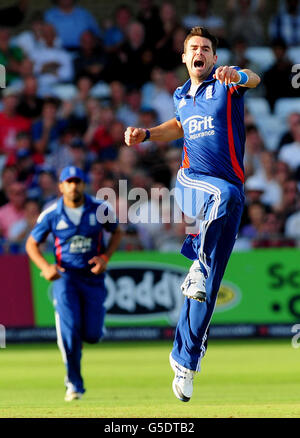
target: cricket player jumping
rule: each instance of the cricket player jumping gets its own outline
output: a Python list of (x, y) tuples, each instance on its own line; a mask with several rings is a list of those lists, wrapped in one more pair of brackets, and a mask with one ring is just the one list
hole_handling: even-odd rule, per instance
[(176, 110), (174, 118), (149, 130), (140, 128), (128, 127), (125, 133), (125, 140), (128, 147), (147, 140), (168, 142), (184, 137), (182, 164), (178, 172), (176, 187), (176, 199), (185, 214), (201, 222), (197, 233), (187, 235), (181, 253), (193, 261), (188, 274), (181, 287), (183, 294), (186, 296), (176, 330), (173, 349), (170, 355), (170, 364), (175, 373), (173, 384), (173, 390), (176, 397), (185, 402), (190, 400), (193, 390), (193, 378), (196, 371), (200, 371), (200, 362), (206, 351), (208, 329), (215, 305), (218, 291), (237, 235), (244, 204), (244, 195), (243, 191), (244, 177), (243, 160), (245, 139), (243, 94), (250, 88), (255, 88), (260, 82), (259, 76), (248, 69), (243, 71), (238, 67), (221, 66), (216, 68), (217, 57), (216, 53), (217, 39), (204, 28), (198, 27), (192, 29), (185, 40), (182, 58), (191, 78), (174, 92), (174, 102)]

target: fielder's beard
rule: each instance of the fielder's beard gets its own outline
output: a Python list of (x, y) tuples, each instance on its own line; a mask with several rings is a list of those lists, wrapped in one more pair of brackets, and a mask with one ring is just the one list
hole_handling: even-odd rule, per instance
[(77, 206), (80, 206), (83, 202), (83, 198), (84, 198), (82, 193), (78, 192), (74, 192), (72, 193), (67, 195), (68, 200), (73, 203)]

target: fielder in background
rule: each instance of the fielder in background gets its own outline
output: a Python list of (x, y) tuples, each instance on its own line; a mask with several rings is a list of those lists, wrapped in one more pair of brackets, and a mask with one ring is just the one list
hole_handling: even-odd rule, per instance
[[(106, 290), (104, 282), (105, 272), (109, 259), (119, 246), (122, 234), (114, 213), (106, 203), (95, 199), (84, 193), (86, 177), (81, 169), (71, 166), (63, 169), (60, 176), (59, 188), (63, 196), (48, 208), (42, 212), (26, 243), (26, 251), (31, 259), (41, 271), (41, 275), (47, 280), (53, 281), (53, 301), (55, 309), (57, 340), (66, 368), (65, 384), (66, 388), (65, 400), (70, 401), (81, 398), (85, 390), (81, 370), (82, 342), (97, 343), (103, 334), (105, 312), (104, 303), (106, 296)], [(49, 264), (41, 253), (39, 246), (46, 238), (50, 232), (54, 236), (56, 264)], [(109, 237), (106, 247), (103, 233), (106, 229)], [(101, 217), (110, 217), (106, 223), (99, 221)]]
[(190, 78), (184, 85), (176, 89), (174, 95), (175, 117), (167, 122), (149, 129), (130, 127), (125, 131), (125, 141), (128, 146), (134, 145), (147, 140), (168, 142), (184, 137), (182, 163), (178, 172), (175, 193), (176, 200), (185, 214), (200, 224), (195, 233), (187, 235), (181, 252), (193, 262), (185, 280), (181, 287), (185, 299), (177, 326), (170, 363), (174, 371), (173, 390), (177, 398), (185, 402), (190, 400), (193, 390), (193, 379), (196, 371), (200, 371), (200, 362), (206, 351), (209, 324), (213, 313), (220, 284), (236, 238), (244, 205), (244, 173), (243, 162), (245, 138), (243, 97), (248, 88), (255, 88), (260, 82), (259, 76), (248, 69), (243, 71), (238, 67), (220, 66), (216, 68), (217, 57), (216, 52), (217, 40), (206, 28), (194, 27), (185, 39), (182, 60), (186, 65)]

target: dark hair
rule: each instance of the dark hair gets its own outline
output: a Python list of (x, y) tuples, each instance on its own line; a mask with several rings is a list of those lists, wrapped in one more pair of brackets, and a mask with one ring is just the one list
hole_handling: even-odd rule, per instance
[(211, 41), (213, 53), (216, 54), (216, 50), (218, 45), (218, 38), (213, 35), (207, 29), (203, 27), (193, 27), (188, 34), (185, 39), (184, 44), (184, 53), (186, 50), (187, 44), (190, 38), (194, 37), (195, 36), (199, 36), (205, 38), (206, 38)]
[[(57, 4), (59, 3), (59, 0), (52, 0), (52, 3)], [(76, 1), (77, 0), (73, 0), (73, 5)]]
[(130, 6), (124, 3), (123, 3), (119, 5), (115, 8), (114, 14), (115, 13), (116, 14), (121, 10), (125, 9), (126, 10), (130, 13), (132, 13), (132, 9), (129, 7)]
[(31, 136), (29, 132), (25, 131), (21, 131), (17, 133), (16, 137), (17, 141), (19, 139), (26, 138), (31, 139)]
[(258, 129), (256, 125), (252, 123), (251, 123), (247, 125), (246, 126), (246, 133), (255, 131), (256, 133), (258, 130)]
[(41, 210), (41, 201), (39, 199), (32, 197), (28, 197), (25, 201), (24, 205), (26, 205), (30, 203), (35, 203), (38, 207), (39, 210)]
[(272, 48), (279, 47), (285, 50), (287, 49), (287, 45), (284, 39), (280, 37), (276, 38), (271, 41), (271, 46)]
[(59, 108), (60, 104), (61, 103), (59, 98), (55, 97), (53, 97), (47, 96), (49, 97), (45, 97), (43, 103), (43, 107), (48, 104), (55, 106), (57, 107), (55, 108)]
[(40, 10), (35, 10), (30, 17), (29, 21), (31, 24), (35, 22), (44, 22), (44, 15), (42, 11)]

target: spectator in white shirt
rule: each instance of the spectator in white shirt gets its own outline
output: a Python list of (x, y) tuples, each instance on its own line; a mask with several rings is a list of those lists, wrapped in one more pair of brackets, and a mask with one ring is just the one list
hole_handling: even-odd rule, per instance
[(285, 236), (294, 239), (300, 239), (300, 211), (298, 211), (288, 217), (285, 224), (285, 228), (284, 232)]
[(260, 200), (265, 204), (275, 207), (279, 205), (281, 201), (282, 195), (282, 190), (280, 185), (275, 177), (275, 173), (276, 169), (275, 164), (276, 163), (274, 153), (268, 150), (263, 150), (260, 155), (260, 158), (262, 167), (251, 177), (248, 179), (254, 178), (257, 180), (261, 181), (261, 183), (264, 188), (264, 192)]
[(72, 81), (73, 77), (73, 67), (71, 55), (66, 50), (55, 47), (56, 35), (54, 27), (50, 24), (44, 24), (43, 29), (43, 38), (46, 46), (35, 51), (32, 57), (34, 62), (34, 72), (38, 75), (40, 88), (39, 94), (44, 95), (51, 94), (52, 90), (52, 86), (58, 83), (63, 83)]
[[(43, 29), (44, 23), (43, 13), (40, 11), (35, 11), (32, 15), (30, 19), (30, 30), (25, 30), (13, 38), (12, 40), (13, 45), (20, 47), (23, 51), (29, 58), (33, 57), (36, 50), (39, 50), (45, 46), (43, 35)], [(60, 38), (56, 37), (54, 45), (57, 47), (61, 47)]]
[(297, 170), (300, 166), (300, 121), (295, 128), (294, 131), (294, 142), (284, 145), (281, 148), (278, 156), (279, 160), (284, 162), (288, 164), (292, 171), (297, 171)]

